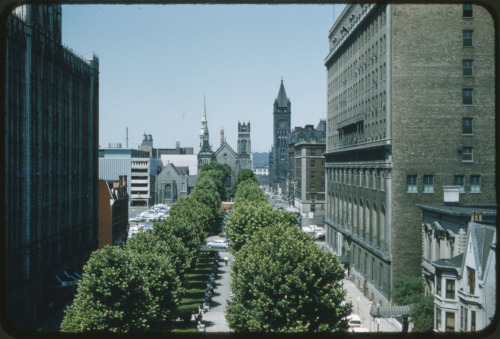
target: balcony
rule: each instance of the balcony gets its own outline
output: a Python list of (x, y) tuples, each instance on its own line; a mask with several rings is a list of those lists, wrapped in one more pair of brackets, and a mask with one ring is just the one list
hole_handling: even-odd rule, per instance
[[(474, 294), (470, 294), (469, 287), (470, 286), (466, 286), (464, 291), (464, 288), (460, 288), (458, 291), (458, 297), (468, 304), (475, 304), (480, 305), (480, 296)], [(477, 292), (477, 291), (478, 290), (474, 291)]]

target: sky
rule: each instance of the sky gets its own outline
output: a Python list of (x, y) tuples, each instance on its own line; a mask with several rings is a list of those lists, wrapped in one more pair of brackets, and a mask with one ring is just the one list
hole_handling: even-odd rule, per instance
[(137, 148), (142, 142), (143, 134), (152, 134), (154, 148), (174, 148), (177, 141), (184, 147), (193, 147), (195, 155), (199, 151), (201, 119), (205, 104), (211, 143), (214, 151), (220, 146), (220, 132), (222, 127), (227, 142), (236, 151), (238, 122), (251, 122), (252, 152), (269, 152), (273, 142), (273, 106), (282, 79), (291, 104), (291, 126), (317, 125), (320, 119), (326, 119), (327, 92), (327, 76), (324, 60), (329, 50), (328, 32), (344, 5), (62, 5), (62, 42), (85, 59), (91, 59), (94, 53), (99, 59), (99, 145), (107, 148), (109, 143), (122, 143), (122, 147), (127, 147), (126, 132), (128, 126), (128, 148)]

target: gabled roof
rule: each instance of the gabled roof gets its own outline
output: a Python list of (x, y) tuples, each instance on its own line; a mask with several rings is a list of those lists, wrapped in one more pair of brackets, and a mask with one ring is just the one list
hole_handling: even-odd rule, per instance
[(431, 264), (437, 268), (444, 269), (448, 268), (449, 269), (454, 269), (458, 270), (461, 267), (464, 255), (464, 253), (462, 253), (454, 257), (447, 259), (439, 259), (432, 262), (433, 263)]
[(287, 97), (286, 94), (285, 89), (283, 84), (283, 80), (281, 80), (281, 83), (278, 95), (275, 101), (279, 107), (289, 107), (290, 102)]
[(200, 150), (200, 153), (212, 152), (210, 145), (207, 139), (204, 139), (203, 142), (202, 146)]
[(481, 276), (485, 275), (484, 274), (488, 256), (490, 250), (490, 246), (493, 242), (495, 238), (495, 227), (493, 226), (478, 223), (474, 222), (471, 222), (469, 227), (470, 233), (470, 239), (472, 240), (472, 244), (476, 258), (481, 269)]
[(217, 158), (219, 154), (220, 154), (224, 151), (231, 153), (234, 157), (238, 157), (238, 155), (230, 146), (230, 145), (225, 142), (217, 149), (217, 150), (212, 157)]

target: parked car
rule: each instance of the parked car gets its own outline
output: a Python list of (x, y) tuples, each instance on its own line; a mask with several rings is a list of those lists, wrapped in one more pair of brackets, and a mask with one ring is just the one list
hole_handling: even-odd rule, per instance
[(348, 323), (350, 328), (357, 327), (362, 327), (362, 325), (361, 318), (356, 314), (352, 314), (347, 317)]
[(228, 248), (229, 246), (228, 242), (225, 242), (227, 241), (220, 239), (218, 239), (211, 242), (208, 242), (207, 245), (208, 248)]
[(349, 329), (349, 331), (355, 333), (366, 332), (370, 332), (369, 329), (362, 327), (353, 327)]

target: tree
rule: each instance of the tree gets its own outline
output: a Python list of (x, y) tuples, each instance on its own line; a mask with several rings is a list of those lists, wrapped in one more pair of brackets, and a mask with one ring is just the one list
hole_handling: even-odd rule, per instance
[[(193, 223), (199, 226), (202, 230), (206, 231), (211, 223), (214, 222), (214, 216), (213, 212), (207, 204), (204, 204), (197, 199), (190, 197), (182, 197), (169, 209), (169, 219), (176, 220), (179, 218), (188, 220)], [(201, 193), (200, 198), (201, 200)]]
[(298, 228), (297, 224), (297, 220), (292, 213), (282, 210), (277, 210), (270, 204), (267, 201), (253, 200), (241, 204), (235, 205), (231, 212), (226, 219), (225, 231), (227, 232), (232, 243), (231, 252), (236, 252), (250, 239), (254, 232), (260, 229), (271, 225), (278, 222), (290, 224)]
[(411, 318), (416, 330), (424, 332), (433, 331), (433, 320), (434, 314), (433, 297), (424, 297), (424, 279), (420, 276), (415, 276), (401, 275), (394, 278), (394, 286), (392, 291), (392, 295), (394, 302), (400, 305), (412, 305), (409, 315)]
[(125, 249), (137, 252), (137, 253), (142, 254), (151, 252), (159, 255), (166, 256), (171, 263), (178, 277), (183, 281), (185, 271), (188, 267), (188, 260), (190, 256), (189, 250), (184, 245), (181, 239), (177, 237), (165, 227), (158, 223), (155, 226), (153, 230), (149, 230), (144, 232), (140, 232), (128, 240), (125, 246)]
[(260, 188), (258, 184), (257, 184), (252, 180), (247, 180), (242, 182), (238, 186), (238, 190), (236, 194), (234, 199), (235, 205), (252, 200), (258, 200), (262, 201), (267, 202), (267, 198)]
[(258, 180), (257, 178), (251, 169), (242, 169), (238, 174), (236, 179), (233, 184), (232, 189), (234, 195), (236, 194), (238, 189), (238, 185), (242, 182), (247, 180), (251, 180), (255, 182), (258, 186)]
[(93, 252), (84, 268), (83, 276), (78, 285), (77, 294), (72, 305), (67, 308), (61, 326), (62, 332), (89, 332), (98, 331), (124, 333), (157, 330), (159, 325), (164, 330), (165, 321), (171, 320), (176, 313), (176, 300), (180, 290), (180, 283), (168, 259), (151, 253), (147, 254), (138, 254), (133, 251), (123, 250), (117, 247), (106, 246), (102, 249)]
[(209, 207), (215, 219), (217, 212), (220, 208), (221, 204), (221, 200), (217, 191), (217, 187), (209, 177), (202, 177), (197, 179), (195, 186), (189, 197), (195, 199)]
[(227, 193), (225, 185), (226, 182), (230, 176), (230, 169), (227, 165), (216, 162), (211, 162), (209, 163), (205, 163), (202, 167), (199, 174), (198, 173), (198, 178), (205, 176), (205, 175), (210, 177), (216, 185), (221, 200), (227, 200)]
[(340, 282), (343, 277), (343, 269), (338, 260), (333, 254), (322, 251), (313, 240), (293, 225), (286, 223), (277, 223), (259, 230), (236, 254), (232, 266), (232, 290), (234, 294), (226, 309), (226, 318), (231, 329), (238, 332), (313, 332), (346, 331), (348, 327), (345, 317), (351, 313), (351, 304), (341, 305), (346, 293), (342, 290)]
[(221, 200), (227, 200), (227, 191), (223, 181), (219, 178), (218, 173), (218, 172), (214, 170), (210, 170), (208, 171), (200, 172), (198, 175), (198, 179), (205, 177), (207, 177), (211, 179), (216, 186), (217, 190), (217, 191)]

